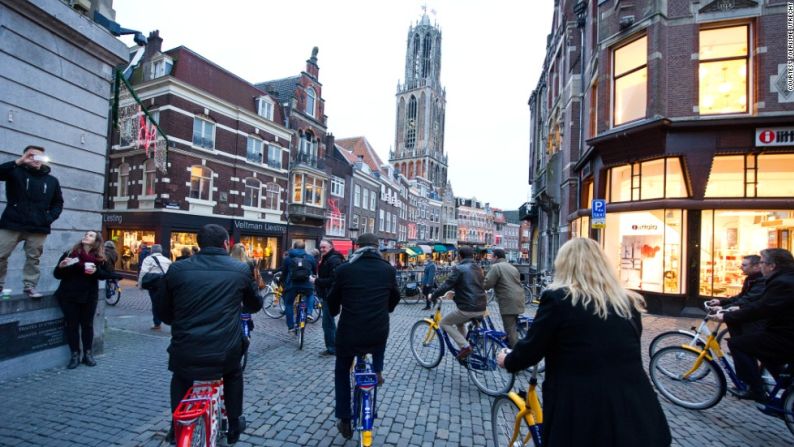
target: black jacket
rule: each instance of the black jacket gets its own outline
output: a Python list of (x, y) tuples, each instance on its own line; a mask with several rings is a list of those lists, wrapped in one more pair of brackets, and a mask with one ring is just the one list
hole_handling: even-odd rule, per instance
[(85, 275), (85, 267), (83, 262), (78, 262), (69, 266), (62, 268), (58, 266), (64, 258), (68, 257), (69, 251), (61, 255), (53, 272), (53, 276), (61, 281), (54, 295), (60, 302), (90, 303), (98, 300), (98, 281), (109, 279), (120, 279), (121, 275), (114, 273), (108, 267), (107, 262), (96, 263), (96, 271), (90, 275)]
[(344, 262), (344, 258), (342, 254), (334, 249), (332, 249), (324, 255), (319, 263), (318, 274), (314, 284), (318, 296), (322, 298), (327, 297), (332, 285), (334, 281), (334, 272), (336, 268)]
[(643, 368), (641, 353), (641, 317), (635, 310), (630, 321), (611, 312), (605, 321), (593, 313), (592, 307), (573, 306), (564, 289), (545, 291), (541, 296), (539, 308), (526, 337), (518, 342), (513, 351), (504, 359), (507, 371), (515, 372), (525, 369), (545, 357), (545, 379), (542, 386), (544, 423), (542, 437), (544, 446), (662, 447), (671, 445), (671, 436), (667, 422), (656, 395)]
[(487, 304), (487, 296), (484, 287), (484, 275), (481, 267), (470, 259), (463, 259), (452, 271), (444, 283), (436, 289), (432, 296), (435, 299), (443, 295), (448, 291), (454, 289), (455, 294), (454, 299), (458, 309), (465, 312), (480, 312), (485, 311)]
[(54, 176), (50, 175), (50, 168), (44, 164), (38, 170), (11, 162), (0, 164), (0, 181), (6, 181), (6, 191), (7, 205), (0, 218), (0, 228), (17, 231), (49, 234), (51, 225), (61, 214), (64, 202), (59, 182)]
[(190, 258), (171, 264), (163, 280), (164, 286), (158, 289), (155, 300), (161, 321), (172, 326), (172, 336), (169, 348), (169, 369), (179, 375), (197, 380), (209, 380), (219, 378), (223, 373), (238, 367), (242, 349), (242, 333), (240, 320), (241, 304), (249, 311), (255, 312), (261, 309), (262, 303), (256, 292), (256, 287), (249, 266), (232, 258), (221, 248), (206, 247)]
[(741, 293), (733, 297), (721, 301), (720, 305), (723, 307), (738, 306), (742, 306), (757, 300), (762, 296), (765, 289), (765, 280), (760, 272), (757, 272), (747, 276), (744, 281)]
[(336, 339), (336, 355), (352, 355), (385, 345), (389, 332), (389, 313), (393, 311), (400, 299), (400, 294), (397, 286), (395, 269), (376, 252), (365, 252), (354, 261), (342, 264), (335, 269), (336, 277), (327, 299), (331, 316), (341, 314), (337, 328)]

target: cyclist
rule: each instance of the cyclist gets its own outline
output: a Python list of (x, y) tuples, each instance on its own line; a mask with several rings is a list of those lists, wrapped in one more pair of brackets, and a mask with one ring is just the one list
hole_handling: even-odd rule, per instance
[(474, 262), (474, 250), (468, 247), (461, 247), (458, 252), (460, 262), (455, 266), (446, 280), (431, 296), (434, 301), (449, 291), (454, 289), (455, 294), (454, 301), (457, 307), (455, 311), (449, 313), (442, 318), (440, 325), (454, 341), (460, 349), (457, 358), (462, 361), (472, 353), (472, 347), (467, 344), (464, 324), (474, 318), (484, 316), (487, 304), (487, 297), (484, 287), (484, 275), (482, 269), (478, 263)]
[[(718, 306), (722, 309), (729, 309), (733, 307), (740, 308), (749, 303), (756, 301), (763, 295), (765, 288), (765, 281), (761, 271), (760, 256), (756, 255), (750, 255), (742, 257), (741, 268), (742, 272), (746, 275), (742, 288), (739, 294), (733, 297), (724, 299), (711, 299), (707, 304), (711, 306)], [(757, 321), (741, 325), (731, 324), (727, 324), (728, 329), (731, 337), (763, 329), (763, 322)]]
[[(229, 239), (227, 231), (219, 225), (207, 224), (200, 229), (197, 236), (200, 252), (189, 258), (172, 264), (157, 291), (156, 300), (161, 321), (172, 326), (168, 368), (173, 372), (170, 388), (171, 413), (175, 409), (195, 380), (215, 380), (223, 376), (225, 403), (229, 424), (227, 439), (229, 444), (235, 443), (245, 427), (240, 423), (243, 401), (243, 379), (240, 364), (242, 354), (245, 349), (240, 322), (240, 307), (242, 302), (247, 313), (253, 313), (261, 309), (262, 303), (256, 292), (256, 287), (249, 266), (233, 259), (228, 255)], [(166, 438), (173, 443), (173, 422)]]
[(341, 314), (336, 335), (335, 394), (336, 402), (335, 415), (338, 419), (337, 427), (341, 435), (346, 439), (352, 438), (351, 415), (350, 370), (356, 355), (372, 354), (373, 368), (378, 376), (379, 385), (383, 383), (382, 374), (386, 344), (389, 332), (389, 315), (399, 302), (400, 294), (396, 281), (396, 271), (378, 252), (378, 239), (374, 234), (366, 233), (359, 237), (357, 241), (359, 248), (350, 257), (348, 262), (337, 267), (335, 271), (335, 280), (327, 298), (330, 314), (334, 316)]
[(331, 240), (324, 239), (320, 242), (319, 249), (322, 254), (319, 262), (318, 271), (318, 276), (314, 281), (314, 285), (319, 299), (321, 299), (325, 310), (322, 315), (322, 326), (324, 334), (325, 349), (319, 354), (324, 356), (328, 355), (332, 356), (335, 355), (335, 340), (336, 324), (333, 316), (328, 311), (327, 297), (334, 280), (334, 273), (336, 268), (344, 262), (344, 258), (342, 254), (335, 249)]
[(496, 259), (486, 275), (484, 286), (487, 290), (493, 288), (507, 336), (509, 346), (513, 348), (518, 338), (516, 328), (518, 315), (525, 312), (523, 287), (520, 281), (520, 275), (516, 267), (506, 261), (504, 249), (493, 249), (493, 254)]
[(435, 284), (435, 277), (437, 268), (432, 258), (428, 258), (425, 264), (422, 281), (422, 293), (424, 296), (426, 303), (426, 305), (423, 310), (430, 310), (430, 298), (434, 288)]
[(307, 253), (305, 249), (305, 243), (302, 241), (294, 241), (293, 248), (288, 251), (280, 270), (282, 281), (284, 281), (284, 290), (282, 298), (284, 300), (285, 308), (286, 321), (288, 332), (293, 330), (294, 326), (294, 301), (297, 294), (302, 292), (306, 301), (307, 309), (312, 309), (313, 305), (313, 292), (312, 277), (316, 272), (316, 263), (314, 257)]

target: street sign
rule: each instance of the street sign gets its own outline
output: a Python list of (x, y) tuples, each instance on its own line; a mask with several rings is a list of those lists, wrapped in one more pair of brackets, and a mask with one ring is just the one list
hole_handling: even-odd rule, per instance
[(605, 228), (606, 218), (606, 199), (593, 199), (591, 209), (591, 227), (595, 229), (600, 229)]

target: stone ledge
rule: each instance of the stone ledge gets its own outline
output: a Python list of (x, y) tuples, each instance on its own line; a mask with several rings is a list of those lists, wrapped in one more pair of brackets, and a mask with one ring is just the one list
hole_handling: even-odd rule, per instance
[(24, 294), (13, 295), (8, 299), (0, 299), (0, 315), (6, 315), (15, 313), (33, 311), (51, 308), (54, 307), (59, 307), (57, 300), (52, 293), (48, 293), (41, 298), (34, 299), (28, 297)]

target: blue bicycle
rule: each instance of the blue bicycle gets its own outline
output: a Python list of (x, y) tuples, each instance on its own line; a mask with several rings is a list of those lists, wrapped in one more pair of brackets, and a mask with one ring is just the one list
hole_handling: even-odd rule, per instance
[(353, 370), (351, 373), (351, 382), (354, 386), (353, 401), (353, 412), (352, 423), (353, 427), (359, 434), (359, 442), (360, 446), (368, 447), (372, 445), (374, 421), (377, 417), (376, 407), (377, 399), (378, 378), (372, 367), (371, 358), (371, 354), (363, 356), (360, 355), (356, 357)]

